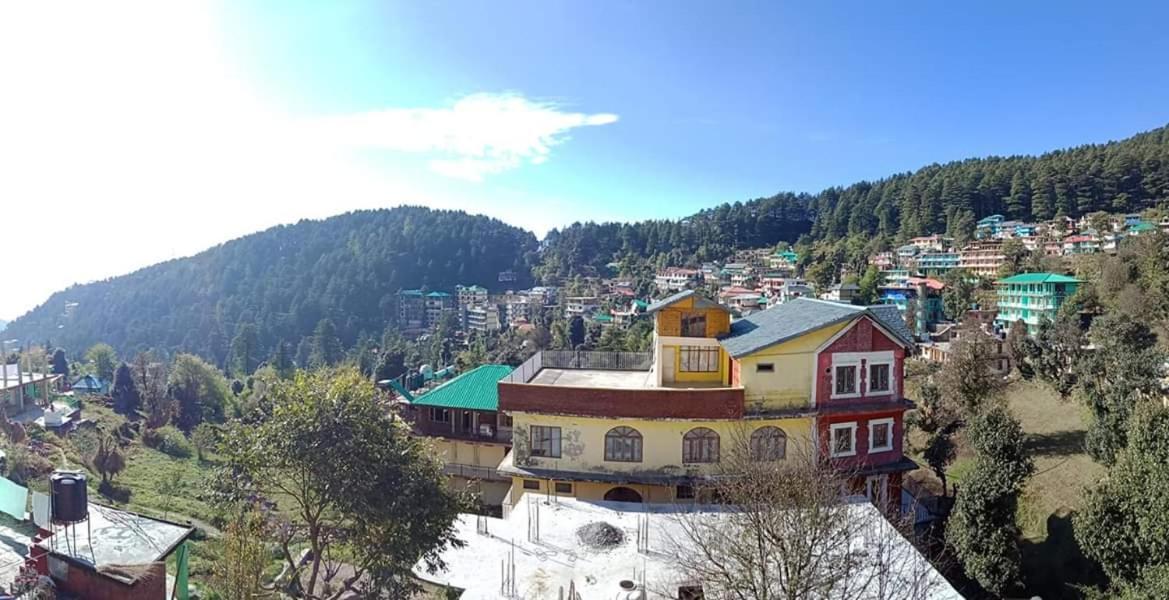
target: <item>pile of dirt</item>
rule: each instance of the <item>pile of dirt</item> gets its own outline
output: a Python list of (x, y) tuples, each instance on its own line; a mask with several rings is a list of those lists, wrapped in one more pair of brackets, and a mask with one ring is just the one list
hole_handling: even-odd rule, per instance
[(607, 550), (621, 545), (624, 540), (624, 533), (616, 527), (606, 522), (598, 521), (581, 526), (576, 530), (576, 534), (581, 543), (591, 548), (599, 550)]

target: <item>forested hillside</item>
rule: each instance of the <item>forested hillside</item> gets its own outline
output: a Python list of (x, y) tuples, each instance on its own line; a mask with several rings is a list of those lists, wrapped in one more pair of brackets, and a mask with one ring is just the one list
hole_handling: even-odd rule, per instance
[[(808, 246), (818, 245), (817, 260), (845, 263), (865, 251), (914, 236), (942, 232), (960, 239), (971, 234), (978, 218), (997, 213), (1019, 220), (1046, 220), (1058, 215), (1075, 217), (1097, 211), (1118, 212), (1137, 211), (1169, 200), (1169, 127), (1164, 127), (1117, 142), (1087, 145), (1034, 156), (992, 157), (931, 165), (913, 172), (824, 190), (818, 194), (781, 194), (768, 198), (722, 206), (679, 221), (648, 221), (630, 224), (577, 224), (549, 235), (539, 275), (563, 276), (632, 256), (641, 256), (656, 264), (679, 264), (721, 257), (730, 250), (771, 245), (781, 241), (795, 242), (803, 233)], [(826, 244), (852, 237), (855, 253)]]
[[(386, 210), (364, 211), (277, 227), (216, 246), (193, 257), (173, 260), (100, 282), (74, 286), (51, 296), (44, 304), (9, 324), (6, 336), (38, 344), (45, 340), (79, 354), (96, 341), (110, 343), (127, 357), (135, 350), (153, 348), (166, 352), (185, 351), (198, 353), (222, 365), (230, 342), (244, 324), (255, 324), (255, 356), (269, 357), (279, 341), (294, 351), (324, 318), (331, 320), (342, 343), (351, 345), (363, 331), (378, 338), (391, 319), (396, 291), (417, 286), (452, 290), (456, 284), (477, 284), (495, 289), (499, 271), (515, 270), (521, 279), (508, 285), (526, 285), (537, 242), (533, 234), (486, 217), (414, 207), (403, 207)], [(66, 303), (78, 303), (67, 311)]]

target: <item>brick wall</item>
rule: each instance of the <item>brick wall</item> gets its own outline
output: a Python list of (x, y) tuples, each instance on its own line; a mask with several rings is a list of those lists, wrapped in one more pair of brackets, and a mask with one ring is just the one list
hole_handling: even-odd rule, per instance
[(584, 388), (499, 382), (499, 410), (585, 416), (639, 418), (736, 419), (743, 416), (744, 397), (742, 389), (628, 389)]
[(833, 382), (831, 370), (832, 354), (840, 352), (867, 352), (892, 351), (894, 355), (894, 363), (891, 375), (892, 379), (892, 389), (900, 394), (903, 390), (905, 349), (882, 331), (868, 317), (864, 317), (817, 356), (817, 383), (816, 390), (818, 406), (826, 406), (832, 403), (862, 403), (886, 399), (893, 400), (892, 394), (886, 393), (870, 395), (865, 394), (867, 373), (866, 365), (861, 365), (860, 397), (831, 400)]

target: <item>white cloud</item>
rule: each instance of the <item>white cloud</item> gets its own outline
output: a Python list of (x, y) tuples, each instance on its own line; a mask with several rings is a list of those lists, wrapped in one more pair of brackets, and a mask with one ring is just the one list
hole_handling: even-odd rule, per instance
[(480, 93), (463, 97), (449, 106), (440, 108), (397, 108), (316, 119), (307, 124), (307, 132), (315, 142), (344, 147), (365, 148), (423, 155), (429, 158), (429, 168), (439, 175), (472, 181), (481, 181), (487, 176), (528, 165), (537, 165), (547, 162), (553, 147), (566, 141), (571, 130), (582, 127), (606, 125), (617, 121), (617, 115), (608, 113), (590, 114), (566, 111), (555, 103), (530, 100), (515, 93), (501, 94)]

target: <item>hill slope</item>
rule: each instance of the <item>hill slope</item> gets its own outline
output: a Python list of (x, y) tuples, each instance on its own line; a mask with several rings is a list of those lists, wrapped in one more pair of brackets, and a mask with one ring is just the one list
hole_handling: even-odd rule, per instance
[(1169, 127), (1163, 127), (1119, 141), (1086, 145), (1035, 156), (992, 157), (929, 165), (914, 172), (827, 189), (817, 194), (786, 194), (718, 207), (679, 221), (647, 221), (629, 224), (605, 223), (578, 223), (550, 234), (540, 274), (548, 277), (574, 275), (584, 267), (599, 267), (611, 261), (637, 255), (658, 263), (680, 264), (724, 256), (729, 250), (771, 245), (781, 241), (791, 242), (806, 233), (808, 242), (856, 239), (861, 250), (870, 243), (885, 245), (914, 236), (942, 232), (959, 238), (972, 232), (977, 219), (996, 213), (1020, 220), (1047, 220), (1059, 214), (1074, 217), (1097, 211), (1120, 212), (1135, 211), (1169, 202)]
[[(269, 356), (279, 341), (295, 346), (326, 316), (334, 321), (343, 344), (351, 344), (363, 331), (378, 337), (392, 317), (396, 291), (420, 286), (450, 290), (458, 283), (495, 287), (499, 271), (516, 270), (521, 280), (508, 285), (524, 285), (536, 244), (534, 234), (486, 217), (414, 207), (401, 207), (387, 210), (363, 211), (273, 228), (216, 246), (192, 257), (168, 261), (125, 275), (94, 283), (74, 286), (52, 295), (44, 304), (8, 324), (7, 336), (33, 341), (49, 340), (77, 355), (99, 340), (112, 344), (123, 356), (140, 349), (195, 352), (223, 364), (229, 343), (241, 324), (256, 323), (260, 357)], [(66, 303), (78, 303), (66, 312)]]

